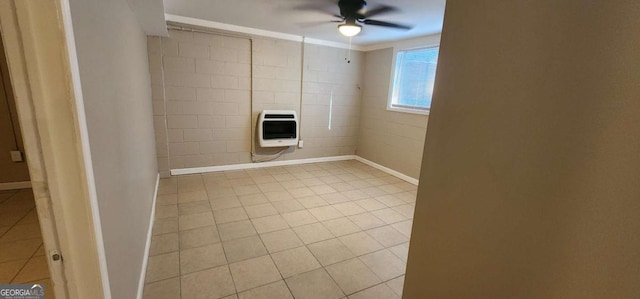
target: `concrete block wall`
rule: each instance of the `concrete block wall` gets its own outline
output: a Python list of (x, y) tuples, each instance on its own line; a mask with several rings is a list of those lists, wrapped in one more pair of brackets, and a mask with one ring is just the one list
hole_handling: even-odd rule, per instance
[[(256, 127), (258, 116), (262, 110), (294, 110), (300, 115), (301, 69), (301, 43), (291, 41), (266, 38), (254, 37), (252, 48), (253, 82), (252, 129)], [(262, 155), (269, 155), (278, 152), (282, 148), (273, 148), (261, 149), (257, 141), (255, 128), (253, 140), (255, 152)], [(281, 159), (285, 159), (296, 154), (297, 150), (289, 149)], [(300, 118), (300, 121), (307, 121)]]
[(349, 54), (347, 49), (336, 48), (306, 44), (305, 49), (305, 58), (302, 117), (308, 120), (303, 125), (306, 153), (301, 153), (301, 157), (314, 157), (348, 155), (355, 154), (358, 143), (358, 137), (360, 122), (360, 109), (362, 93), (364, 60), (364, 53), (357, 51), (351, 51), (349, 64), (345, 59)]
[(295, 159), (354, 154), (357, 146), (360, 106), (363, 54), (356, 51), (351, 52), (351, 64), (344, 61), (348, 50), (305, 44), (304, 67), (302, 63), (302, 43), (259, 37), (232, 37), (228, 35), (170, 30), (169, 37), (149, 37), (148, 46), (153, 95), (154, 112), (159, 168), (162, 176), (168, 176), (171, 169), (225, 165), (251, 162), (252, 139), (257, 155), (270, 155), (279, 149), (260, 149), (253, 134), (259, 112), (266, 109), (297, 110), (301, 124), (301, 136), (305, 142), (304, 149), (290, 148), (278, 159)]
[(428, 115), (414, 114), (387, 110), (387, 106), (393, 57), (393, 48), (388, 48), (365, 53), (364, 70), (364, 90), (361, 114), (359, 141), (357, 153), (361, 157), (395, 170), (414, 178), (419, 177), (428, 119)]

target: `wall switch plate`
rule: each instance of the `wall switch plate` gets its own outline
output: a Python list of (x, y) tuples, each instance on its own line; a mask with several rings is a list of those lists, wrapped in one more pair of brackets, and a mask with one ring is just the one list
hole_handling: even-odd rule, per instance
[(23, 160), (22, 153), (19, 151), (10, 151), (11, 159), (14, 162), (22, 162)]
[(304, 141), (303, 140), (299, 140), (298, 144), (298, 148), (302, 149), (304, 145)]

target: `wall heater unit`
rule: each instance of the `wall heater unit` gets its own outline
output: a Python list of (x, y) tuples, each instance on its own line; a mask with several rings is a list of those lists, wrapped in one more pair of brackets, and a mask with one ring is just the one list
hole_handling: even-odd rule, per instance
[(259, 143), (261, 147), (274, 147), (295, 146), (298, 141), (298, 119), (295, 111), (281, 110), (265, 110), (260, 113), (258, 124)]

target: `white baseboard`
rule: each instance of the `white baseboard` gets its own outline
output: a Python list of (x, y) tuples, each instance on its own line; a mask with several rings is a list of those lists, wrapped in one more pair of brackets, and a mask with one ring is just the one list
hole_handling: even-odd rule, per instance
[(356, 155), (346, 155), (342, 156), (338, 156), (315, 158), (291, 160), (276, 161), (257, 163), (251, 163), (215, 166), (191, 168), (175, 169), (171, 170), (171, 176), (176, 175), (197, 174), (222, 171), (226, 171), (250, 169), (269, 167), (295, 165), (324, 162), (352, 160), (356, 160), (363, 163), (380, 170), (414, 185), (418, 185), (419, 180), (394, 170), (371, 161)]
[(143, 260), (140, 276), (138, 291), (136, 298), (138, 299), (142, 299), (145, 284), (146, 276), (146, 271), (148, 263), (152, 235), (155, 216), (156, 205), (159, 187), (160, 173), (157, 176), (154, 194), (152, 202), (152, 208), (150, 216), (148, 231)]
[(251, 163), (227, 165), (203, 167), (192, 168), (174, 169), (171, 170), (171, 175), (175, 175), (196, 174), (212, 172), (224, 171), (239, 170), (261, 168), (267, 167), (282, 166), (305, 164), (313, 163), (326, 162), (350, 160), (356, 159), (356, 155), (345, 155), (343, 156), (338, 156), (315, 158), (291, 160), (274, 161), (257, 163)]
[(26, 189), (31, 188), (32, 186), (30, 181), (24, 181), (20, 182), (0, 183), (0, 191), (7, 190)]
[(417, 186), (419, 182), (419, 180), (411, 177), (399, 172), (371, 161), (366, 159), (359, 156), (357, 156), (354, 158), (358, 161), (368, 165), (385, 172), (400, 179)]

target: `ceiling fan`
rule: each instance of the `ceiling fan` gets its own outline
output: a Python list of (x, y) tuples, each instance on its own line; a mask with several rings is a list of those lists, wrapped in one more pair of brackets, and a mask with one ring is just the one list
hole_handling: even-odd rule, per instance
[[(367, 9), (367, 4), (365, 0), (339, 0), (338, 5), (341, 13), (333, 15), (341, 19), (332, 22), (342, 23), (338, 27), (339, 32), (345, 36), (350, 37), (354, 36), (360, 33), (362, 29), (362, 25), (372, 25), (406, 30), (410, 30), (413, 26), (376, 20), (369, 18), (391, 12), (398, 11), (396, 7), (385, 5), (379, 5), (371, 9)], [(326, 12), (326, 10), (316, 6), (312, 6), (311, 9)]]

